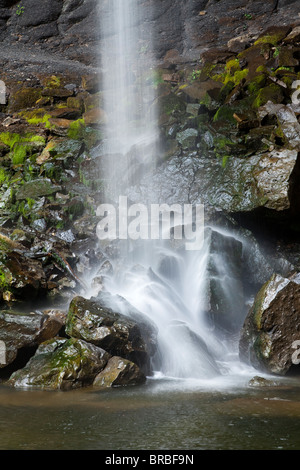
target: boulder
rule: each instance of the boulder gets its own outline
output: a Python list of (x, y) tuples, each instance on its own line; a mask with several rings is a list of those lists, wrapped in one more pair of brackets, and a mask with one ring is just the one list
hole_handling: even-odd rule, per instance
[(63, 322), (59, 316), (51, 314), (42, 315), (34, 312), (30, 313), (23, 313), (12, 310), (7, 311), (0, 311), (0, 339), (5, 345), (6, 357), (2, 364), (0, 364), (0, 368), (5, 367), (16, 359), (18, 351), (24, 348), (33, 348), (45, 341), (56, 336), (62, 327)]
[(18, 388), (25, 388), (29, 387), (53, 390), (61, 390), (65, 391), (80, 388), (92, 384), (96, 376), (106, 365), (110, 357), (107, 352), (96, 346), (79, 339), (54, 338), (41, 344), (34, 355), (29, 361), (25, 367), (13, 373), (8, 382), (8, 384)]
[(120, 357), (114, 356), (108, 362), (106, 366), (96, 377), (93, 383), (93, 386), (99, 388), (115, 387), (119, 386), (136, 385), (144, 383), (146, 380), (146, 376), (144, 375), (136, 364), (132, 362)]
[(252, 365), (259, 370), (280, 375), (286, 375), (291, 369), (295, 367), (293, 363), (294, 342), (300, 340), (300, 280), (299, 275), (286, 278), (274, 273), (271, 278), (264, 284), (258, 293), (244, 323), (241, 334), (239, 345), (240, 357), (242, 361)]
[(82, 297), (78, 296), (71, 301), (66, 321), (66, 332), (69, 336), (82, 339), (106, 350), (112, 355), (120, 356), (134, 362), (146, 373), (150, 373), (150, 358), (153, 353), (144, 335), (145, 330), (139, 322), (108, 307), (100, 300), (88, 300)]

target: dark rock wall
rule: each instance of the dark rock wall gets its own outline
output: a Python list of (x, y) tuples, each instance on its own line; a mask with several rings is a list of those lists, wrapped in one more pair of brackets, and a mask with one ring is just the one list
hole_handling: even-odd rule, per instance
[[(144, 18), (140, 18), (143, 24), (141, 40), (146, 41), (153, 34), (154, 49), (159, 60), (166, 59), (175, 61), (196, 61), (202, 52), (211, 47), (224, 47), (231, 38), (244, 35), (246, 41), (258, 35), (270, 25), (298, 23), (300, 20), (296, 6), (298, 0), (267, 0), (263, 1), (235, 0), (222, 1), (218, 0), (143, 0)], [(9, 60), (9, 47), (13, 46), (21, 51), (24, 45), (37, 46), (43, 50), (59, 53), (66, 59), (78, 60), (84, 64), (95, 65), (98, 59), (100, 32), (99, 17), (104, 14), (107, 7), (107, 0), (44, 0), (40, 3), (36, 0), (1, 0), (0, 5), (0, 40), (2, 44), (0, 57), (4, 55)]]

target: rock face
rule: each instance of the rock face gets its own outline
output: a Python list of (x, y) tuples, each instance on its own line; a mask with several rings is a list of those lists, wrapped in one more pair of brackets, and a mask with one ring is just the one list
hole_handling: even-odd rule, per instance
[(285, 375), (292, 369), (293, 365), (294, 342), (299, 341), (300, 301), (300, 286), (299, 277), (295, 276), (289, 279), (274, 274), (269, 281), (265, 283), (257, 295), (253, 305), (245, 321), (240, 340), (240, 356), (242, 360), (250, 364), (256, 368), (267, 372), (281, 375)]
[[(140, 41), (142, 49), (152, 35), (156, 54), (160, 59), (165, 58), (170, 64), (197, 60), (200, 53), (214, 47), (224, 47), (230, 41), (230, 48), (234, 50), (242, 50), (253, 37), (258, 37), (262, 29), (274, 24), (288, 24), (295, 20), (295, 0), (291, 2), (273, 0), (252, 2), (248, 0), (230, 0), (222, 1), (192, 0), (184, 3), (179, 0), (165, 0), (161, 3), (154, 0), (144, 0), (143, 5), (144, 17), (140, 19), (143, 25)], [(37, 45), (44, 51), (57, 53), (66, 58), (79, 60), (84, 64), (92, 64), (98, 61), (98, 41), (101, 36), (98, 17), (107, 15), (107, 2), (99, 2), (92, 0), (45, 1), (43, 11), (38, 11), (35, 0), (23, 0), (21, 6), (14, 0), (0, 3), (1, 12), (0, 35), (2, 41), (10, 44), (17, 40), (19, 50), (25, 45)], [(88, 42), (89, 48), (85, 47)]]

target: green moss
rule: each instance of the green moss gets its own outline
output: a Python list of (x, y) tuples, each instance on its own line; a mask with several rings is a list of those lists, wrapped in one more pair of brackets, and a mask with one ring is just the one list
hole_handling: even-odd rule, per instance
[(21, 165), (25, 162), (27, 155), (31, 155), (34, 153), (35, 149), (34, 143), (41, 143), (43, 146), (45, 143), (45, 138), (39, 135), (35, 135), (31, 133), (27, 133), (23, 135), (18, 134), (14, 133), (5, 132), (0, 134), (0, 141), (9, 146), (10, 150), (10, 155), (13, 165)]
[(18, 165), (23, 164), (26, 158), (27, 152), (27, 147), (21, 144), (15, 144), (13, 149), (12, 156), (12, 162), (14, 165)]
[(80, 110), (81, 111), (83, 111), (84, 107), (83, 100), (77, 97), (68, 97), (67, 100), (67, 107)]
[(232, 146), (235, 145), (230, 139), (224, 136), (219, 136), (214, 139), (214, 145), (216, 149), (221, 150), (228, 149), (228, 146)]
[(236, 122), (233, 116), (234, 112), (234, 111), (231, 106), (227, 105), (222, 105), (215, 114), (213, 118), (214, 123), (215, 122), (220, 121), (227, 121), (231, 123), (236, 123)]
[(7, 145), (12, 149), (13, 145), (17, 142), (21, 142), (22, 140), (22, 138), (20, 134), (14, 133), (5, 132), (0, 134), (0, 141)]
[(276, 84), (272, 84), (267, 87), (261, 88), (258, 92), (253, 102), (253, 108), (258, 108), (262, 106), (268, 102), (268, 101), (272, 101), (274, 103), (281, 103), (283, 96), (281, 88), (277, 85)]
[(230, 157), (229, 155), (224, 155), (222, 158), (222, 167), (225, 168), (227, 164), (228, 160)]
[(10, 285), (10, 281), (8, 277), (8, 275), (9, 271), (7, 269), (6, 271), (0, 268), (0, 291), (4, 292), (5, 291), (9, 290)]
[(1, 167), (0, 168), (0, 185), (2, 185), (7, 182), (9, 182), (11, 174), (10, 176), (10, 174), (5, 168)]
[(170, 93), (161, 97), (160, 96), (159, 103), (160, 109), (162, 114), (170, 115), (177, 112), (182, 113), (180, 112), (185, 112), (186, 106), (186, 104), (183, 99), (178, 96), (174, 93)]
[(231, 71), (240, 70), (240, 68), (239, 59), (237, 58), (235, 59), (229, 60), (226, 64), (225, 68), (227, 71)]
[(18, 111), (24, 109), (26, 109), (34, 107), (37, 101), (41, 96), (41, 91), (40, 89), (30, 88), (22, 88), (22, 89), (16, 92), (12, 97), (10, 101), (9, 108), (10, 112)]
[(51, 118), (51, 115), (48, 113), (42, 108), (39, 109), (22, 111), (19, 114), (31, 125), (45, 124), (45, 127), (48, 128), (50, 127), (49, 119)]
[(78, 119), (78, 120), (71, 122), (70, 126), (69, 127), (67, 135), (70, 139), (79, 140), (83, 140), (85, 136), (85, 132), (86, 128), (84, 119)]
[(247, 88), (248, 92), (253, 95), (253, 94), (257, 93), (260, 89), (264, 87), (266, 82), (266, 77), (264, 74), (260, 74), (256, 76), (255, 76), (248, 85)]
[(35, 134), (30, 133), (26, 133), (23, 135), (15, 133), (5, 132), (0, 134), (0, 141), (9, 146), (11, 150), (13, 150), (12, 149), (16, 143), (29, 142), (38, 142), (45, 143), (45, 138), (42, 136)]
[[(219, 75), (215, 73), (217, 69), (217, 65), (215, 64), (207, 63), (201, 68), (201, 72), (199, 78), (200, 81), (204, 81), (208, 79), (208, 78), (212, 78), (217, 76)], [(223, 70), (222, 71), (223, 73)]]
[(265, 65), (261, 65), (257, 67), (256, 72), (259, 73), (268, 73), (267, 67)]
[(248, 69), (244, 69), (242, 70), (238, 70), (234, 72), (233, 77), (231, 74), (227, 74), (224, 78), (224, 79), (223, 83), (226, 84), (229, 82), (233, 82), (236, 86), (237, 85), (245, 78), (246, 78), (249, 72), (249, 70)]
[(62, 181), (62, 173), (63, 169), (62, 169), (61, 165), (58, 165), (52, 162), (45, 162), (41, 167), (41, 172), (45, 177), (50, 179), (54, 181)]
[(61, 86), (61, 81), (60, 77), (58, 77), (54, 75), (53, 75), (47, 79), (46, 82), (46, 86), (50, 88), (55, 87), (53, 88), (57, 88)]
[(267, 34), (258, 39), (254, 42), (254, 45), (266, 44), (270, 44), (274, 46), (276, 46), (282, 39), (282, 35), (278, 33), (279, 34), (273, 33), (275, 34)]

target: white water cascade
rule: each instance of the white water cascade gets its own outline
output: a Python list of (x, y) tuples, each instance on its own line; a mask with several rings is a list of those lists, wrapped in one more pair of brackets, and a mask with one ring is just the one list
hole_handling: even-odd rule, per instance
[[(146, 240), (126, 241), (113, 275), (106, 283), (107, 290), (123, 297), (133, 306), (152, 320), (158, 328), (159, 350), (154, 360), (153, 369), (163, 376), (177, 378), (209, 379), (229, 373), (227, 357), (233, 353), (212, 330), (205, 315), (207, 308), (207, 273), (210, 257), (210, 245), (207, 236), (201, 249), (196, 251), (188, 251), (184, 249), (175, 249), (172, 240)], [(103, 35), (101, 54), (104, 86), (103, 105), (106, 116), (106, 154), (104, 160), (107, 202), (118, 201), (119, 196), (125, 195), (130, 185), (138, 186), (140, 179), (156, 165), (157, 155), (157, 131), (155, 105), (155, 88), (153, 84), (153, 72), (149, 58), (151, 54), (151, 38), (145, 38), (141, 29), (140, 12), (142, 2), (135, 0), (108, 0), (106, 4), (106, 10), (101, 19), (101, 28)]]

